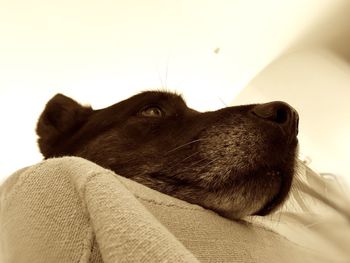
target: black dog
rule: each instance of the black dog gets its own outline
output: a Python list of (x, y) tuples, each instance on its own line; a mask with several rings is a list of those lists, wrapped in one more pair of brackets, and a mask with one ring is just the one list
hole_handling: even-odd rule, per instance
[(187, 107), (181, 96), (169, 92), (150, 91), (141, 93), (121, 102), (106, 108), (98, 110), (83, 106), (61, 94), (54, 96), (48, 103), (38, 122), (37, 130), (39, 146), (45, 158), (72, 155), (83, 157), (126, 177), (159, 191), (213, 210), (226, 217), (237, 218), (252, 214), (263, 215), (268, 214), (282, 203), (289, 192), (295, 168), (295, 162), (297, 149), (298, 115), (294, 109), (284, 102), (273, 102), (265, 104), (228, 107), (217, 111), (201, 113)]

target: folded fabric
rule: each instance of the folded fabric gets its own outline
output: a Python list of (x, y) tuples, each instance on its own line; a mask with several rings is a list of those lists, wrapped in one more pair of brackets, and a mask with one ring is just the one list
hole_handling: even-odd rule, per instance
[[(107, 262), (270, 262), (350, 262), (350, 253), (337, 245), (344, 244), (341, 238), (333, 237), (338, 243), (335, 247), (328, 239), (330, 235), (313, 235), (317, 228), (307, 228), (302, 220), (291, 220), (291, 218), (303, 218), (311, 221), (310, 213), (294, 212), (282, 210), (272, 216), (262, 218), (253, 217), (240, 221), (233, 221), (222, 217), (211, 211), (160, 193), (116, 174), (82, 158), (74, 157), (64, 157), (44, 161), (36, 165), (20, 170), (8, 178), (0, 188), (0, 262)], [(345, 217), (337, 216), (338, 224), (344, 234), (349, 234), (349, 222)], [(299, 238), (292, 237), (295, 230)], [(344, 242), (350, 241), (350, 236)]]

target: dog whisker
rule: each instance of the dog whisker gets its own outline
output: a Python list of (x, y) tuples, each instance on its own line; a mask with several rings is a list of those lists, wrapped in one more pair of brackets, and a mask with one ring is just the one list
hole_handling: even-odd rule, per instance
[(204, 141), (206, 139), (196, 139), (181, 145), (174, 148), (165, 153), (165, 155), (166, 155), (179, 149), (192, 144), (200, 141)]
[(183, 162), (194, 156), (199, 154), (201, 152), (198, 151), (196, 152), (192, 154), (191, 154), (185, 158), (180, 161), (179, 163)]
[(170, 162), (169, 167), (174, 167), (187, 160), (199, 154), (198, 150), (197, 152), (195, 152), (189, 155), (183, 159), (179, 160), (176, 160), (172, 162)]
[[(198, 170), (198, 166), (201, 162), (208, 161), (204, 158), (202, 158), (194, 162), (191, 162), (190, 164), (183, 168), (179, 174), (182, 173), (190, 172), (192, 173), (193, 168), (197, 168)], [(178, 163), (175, 163), (170, 166), (169, 165), (169, 169), (171, 169), (175, 167), (177, 167), (175, 166), (181, 162), (176, 162)]]
[[(175, 178), (180, 175), (191, 174), (195, 172), (193, 171), (197, 171), (196, 174), (199, 175), (201, 171), (202, 171), (213, 162), (218, 160), (213, 160), (209, 161), (209, 162), (202, 166), (197, 166), (202, 162), (208, 161), (207, 159), (203, 158), (204, 159), (197, 160), (197, 161), (192, 163), (188, 166), (187, 166), (182, 170), (177, 173), (173, 174), (173, 176), (171, 177)], [(193, 181), (198, 181), (199, 176), (192, 176), (191, 179)], [(198, 167), (200, 167), (200, 171), (198, 171)], [(169, 167), (170, 170), (173, 167)]]
[(221, 97), (218, 97), (219, 99), (225, 107), (229, 107), (228, 106)]

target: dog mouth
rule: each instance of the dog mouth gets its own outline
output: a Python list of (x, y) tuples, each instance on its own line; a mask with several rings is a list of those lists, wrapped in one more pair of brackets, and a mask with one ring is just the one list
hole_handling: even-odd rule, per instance
[(270, 180), (275, 182), (273, 187), (266, 189), (268, 193), (266, 193), (268, 197), (263, 205), (255, 212), (251, 215), (264, 216), (269, 214), (277, 209), (281, 206), (287, 197), (289, 193), (291, 186), (293, 175), (289, 172), (284, 172), (281, 170), (271, 170), (264, 175)]
[(287, 197), (290, 190), (294, 172), (294, 165), (290, 164), (290, 166), (262, 168), (238, 174), (237, 170), (231, 173), (231, 179), (226, 182), (223, 182), (223, 188), (219, 189), (220, 194), (216, 200), (220, 199), (225, 201), (209, 204), (209, 200), (213, 200), (213, 198), (208, 198), (208, 202), (205, 203), (210, 209), (214, 210), (225, 217), (237, 219), (247, 216), (263, 216), (271, 213), (280, 207), (284, 202)]

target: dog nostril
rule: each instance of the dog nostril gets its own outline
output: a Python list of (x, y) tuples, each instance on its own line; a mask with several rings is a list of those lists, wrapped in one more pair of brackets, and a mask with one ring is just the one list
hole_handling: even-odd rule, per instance
[(275, 116), (272, 117), (272, 121), (274, 121), (278, 123), (282, 123), (281, 124), (286, 122), (288, 118), (288, 113), (283, 109), (278, 109), (276, 112)]
[(276, 102), (273, 102), (262, 104), (256, 106), (252, 109), (252, 113), (258, 117), (267, 120), (274, 122), (281, 125), (289, 124), (298, 122), (298, 115), (296, 111), (288, 104), (284, 102), (278, 101), (274, 101)]

